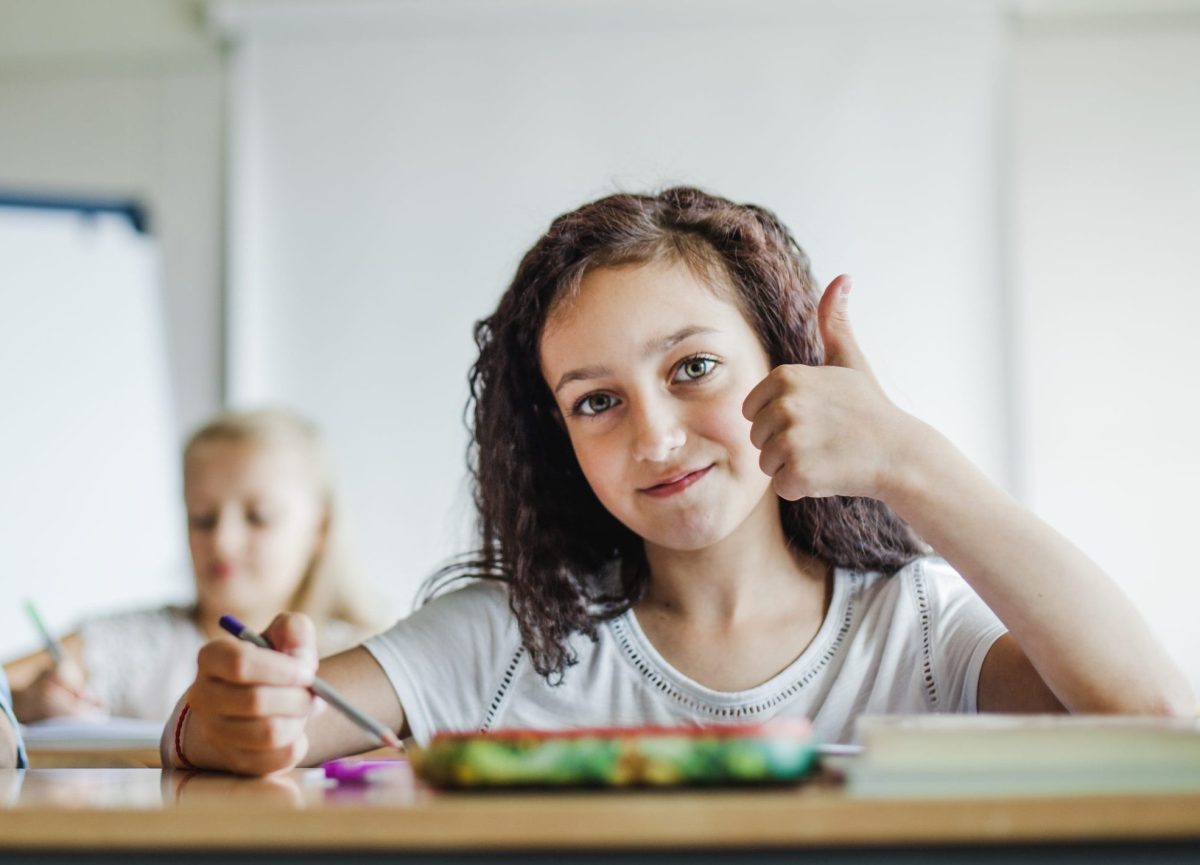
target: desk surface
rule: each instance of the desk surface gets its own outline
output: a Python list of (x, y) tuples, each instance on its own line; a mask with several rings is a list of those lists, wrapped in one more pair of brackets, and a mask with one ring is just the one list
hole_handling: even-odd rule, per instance
[(319, 770), (301, 770), (267, 779), (141, 769), (84, 769), (0, 770), (0, 847), (51, 850), (186, 850), (211, 849), (339, 851), (569, 850), (782, 848), (919, 845), (986, 845), (1144, 841), (1200, 841), (1200, 794), (928, 801), (855, 799), (837, 788), (816, 786), (752, 791), (523, 793), (519, 794), (441, 794), (407, 783), (351, 788), (327, 786)]

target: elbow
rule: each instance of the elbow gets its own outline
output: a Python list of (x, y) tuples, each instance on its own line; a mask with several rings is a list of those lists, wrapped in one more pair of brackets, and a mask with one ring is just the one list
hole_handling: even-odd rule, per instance
[(1183, 718), (1194, 719), (1199, 715), (1196, 695), (1189, 682), (1183, 681), (1169, 687), (1163, 687), (1148, 694), (1134, 704), (1123, 707), (1125, 714), (1132, 714), (1165, 718)]
[(1114, 690), (1110, 688), (1101, 694), (1094, 694), (1091, 699), (1064, 703), (1072, 714), (1102, 714), (1170, 718), (1181, 718), (1196, 719), (1200, 714), (1196, 694), (1189, 682), (1181, 676), (1176, 682), (1142, 683), (1141, 687)]
[(1175, 693), (1165, 696), (1155, 708), (1154, 714), (1162, 717), (1173, 718), (1186, 718), (1195, 719), (1199, 715), (1196, 694), (1190, 686), (1184, 686)]
[(1170, 683), (1164, 683), (1154, 713), (1162, 717), (1196, 719), (1200, 713), (1196, 693), (1188, 677), (1180, 670), (1175, 670)]

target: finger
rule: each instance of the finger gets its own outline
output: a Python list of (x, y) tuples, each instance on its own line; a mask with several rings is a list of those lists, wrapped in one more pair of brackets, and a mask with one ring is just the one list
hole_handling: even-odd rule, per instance
[(312, 683), (315, 672), (315, 660), (304, 659), (268, 649), (264, 649), (245, 642), (223, 639), (210, 642), (201, 649), (198, 658), (200, 676), (233, 683), (307, 687)]
[(69, 702), (92, 710), (106, 708), (103, 700), (85, 688), (69, 683), (56, 675), (50, 675), (46, 681), (49, 686), (68, 696)]
[(227, 743), (229, 747), (243, 751), (278, 751), (289, 747), (304, 736), (306, 718), (298, 718), (273, 716), (257, 718), (214, 718), (206, 727), (206, 733), (214, 739)]
[(774, 478), (783, 470), (790, 458), (786, 447), (777, 440), (764, 447), (759, 456), (759, 464), (761, 469), (766, 476)]
[(755, 416), (751, 427), (750, 438), (753, 445), (760, 450), (764, 449), (778, 433), (801, 424), (803, 419), (794, 401), (781, 397), (773, 400), (760, 409)]
[(228, 749), (229, 768), (235, 773), (254, 776), (263, 776), (291, 769), (298, 765), (307, 753), (308, 745), (307, 738), (303, 736), (298, 740), (282, 748), (270, 750)]
[(799, 473), (794, 464), (789, 464), (782, 466), (772, 479), (773, 488), (779, 497), (789, 501), (795, 501), (812, 494), (808, 489), (808, 480)]
[(45, 717), (68, 716), (83, 716), (95, 714), (99, 707), (93, 704), (80, 699), (71, 691), (49, 682), (41, 700), (42, 711)]
[(318, 658), (315, 627), (311, 619), (304, 614), (284, 613), (277, 616), (262, 634), (277, 651), (307, 661), (315, 668)]
[(81, 665), (77, 663), (70, 657), (66, 656), (61, 661), (50, 668), (50, 675), (62, 685), (76, 691), (82, 690), (86, 683), (87, 677)]
[(791, 385), (800, 368), (785, 365), (774, 368), (767, 376), (754, 387), (743, 401), (742, 414), (748, 420), (754, 421), (757, 415), (765, 405), (785, 393)]
[(298, 687), (252, 686), (233, 684), (217, 679), (197, 680), (193, 688), (194, 704), (208, 707), (208, 714), (213, 717), (234, 718), (260, 718), (272, 716), (299, 718), (307, 717), (311, 710), (313, 698), (308, 690)]
[(871, 374), (871, 369), (853, 334), (848, 311), (848, 295), (851, 289), (851, 278), (844, 274), (834, 279), (826, 289), (818, 305), (818, 323), (824, 345), (826, 365), (852, 368)]

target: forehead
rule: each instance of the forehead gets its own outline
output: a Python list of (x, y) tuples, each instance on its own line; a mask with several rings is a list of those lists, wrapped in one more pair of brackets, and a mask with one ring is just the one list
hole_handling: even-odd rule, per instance
[(184, 482), (185, 492), (263, 493), (290, 488), (297, 485), (312, 485), (311, 472), (298, 448), (282, 442), (267, 443), (250, 440), (216, 439), (195, 444), (188, 453), (184, 463)]
[(645, 345), (688, 327), (707, 328), (733, 335), (757, 339), (733, 299), (734, 290), (698, 276), (683, 261), (657, 262), (642, 264), (599, 268), (586, 273), (577, 291), (559, 301), (548, 316), (539, 345), (544, 374), (582, 363), (605, 362), (636, 357)]

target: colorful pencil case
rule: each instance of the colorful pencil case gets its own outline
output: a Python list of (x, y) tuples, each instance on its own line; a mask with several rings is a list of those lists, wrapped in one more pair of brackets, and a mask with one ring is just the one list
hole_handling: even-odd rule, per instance
[(760, 725), (666, 728), (658, 727), (585, 729), (557, 732), (530, 730), (505, 730), (473, 734), (445, 733), (435, 735), (428, 746), (410, 755), (417, 774), (433, 786), (453, 788), (482, 788), (532, 786), (655, 786), (783, 783), (797, 781), (812, 769), (816, 761), (816, 747), (807, 721), (781, 721)]

